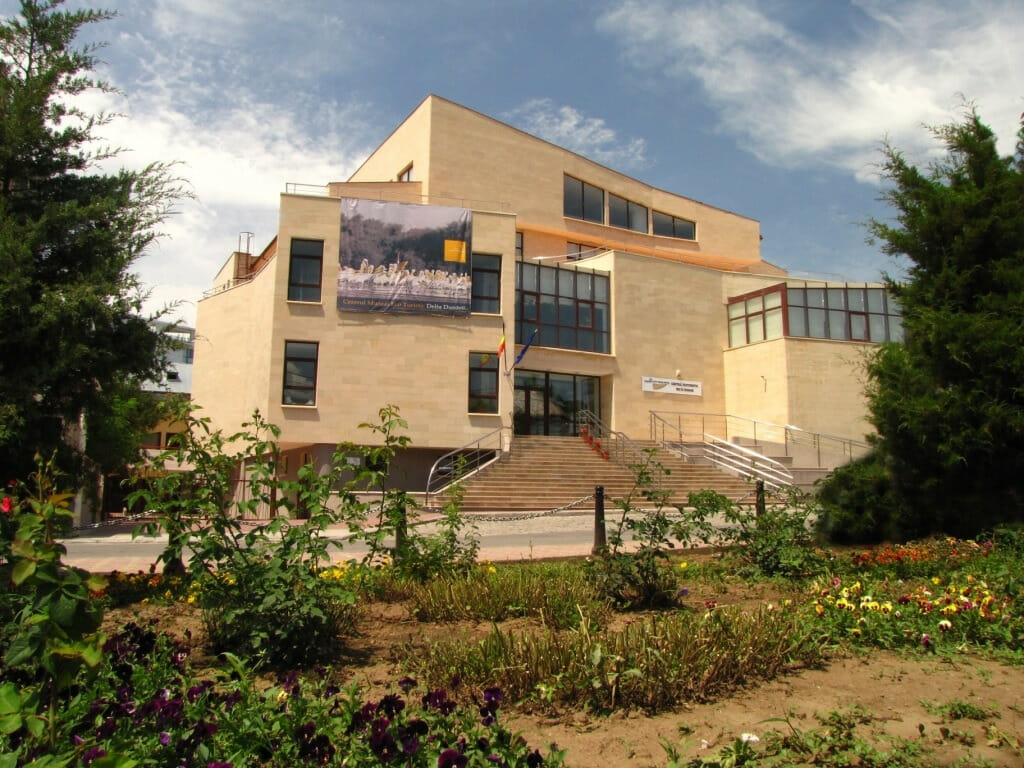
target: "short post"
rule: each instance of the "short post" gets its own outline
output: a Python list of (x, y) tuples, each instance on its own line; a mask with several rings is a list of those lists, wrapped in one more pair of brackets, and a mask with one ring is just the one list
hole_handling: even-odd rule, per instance
[(763, 478), (756, 481), (756, 516), (759, 517), (764, 514), (766, 509), (765, 490), (765, 486)]
[(406, 500), (402, 499), (398, 504), (395, 531), (395, 559), (400, 560), (404, 558), (405, 552), (407, 545), (407, 528), (408, 522)]
[(604, 487), (599, 485), (595, 486), (594, 497), (594, 508), (595, 512), (594, 523), (594, 541), (592, 554), (597, 554), (601, 551), (607, 548), (604, 502)]

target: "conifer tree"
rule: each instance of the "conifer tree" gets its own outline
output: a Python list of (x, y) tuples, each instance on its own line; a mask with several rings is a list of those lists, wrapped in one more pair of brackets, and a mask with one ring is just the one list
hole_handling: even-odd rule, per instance
[(895, 211), (894, 221), (871, 221), (871, 231), (886, 253), (909, 260), (907, 279), (888, 285), (902, 307), (906, 342), (880, 346), (870, 363), (869, 403), (881, 458), (886, 462), (903, 517), (893, 528), (908, 538), (937, 532), (972, 536), (998, 523), (1024, 520), (1024, 127), (1020, 133), (1014, 157), (1000, 157), (994, 134), (971, 108), (962, 120), (933, 131), (946, 148), (946, 156), (922, 172), (891, 146), (885, 150), (884, 172), (891, 185), (885, 196)]
[(88, 91), (110, 92), (114, 89), (94, 75), (96, 46), (76, 44), (81, 27), (111, 18), (110, 12), (63, 9), (63, 0), (21, 0), (20, 15), (0, 20), (0, 481), (21, 475), (31, 466), (34, 453), (60, 452), (64, 471), (80, 472), (88, 463), (83, 439), (74, 437), (81, 423), (109, 417), (115, 393), (124, 394), (124, 387), (161, 374), (164, 339), (140, 313), (144, 297), (131, 267), (158, 234), (157, 228), (184, 190), (167, 165), (157, 164), (140, 171), (101, 172), (96, 164), (117, 154), (117, 150), (97, 150), (98, 130), (110, 120), (109, 115), (84, 113), (76, 99)]

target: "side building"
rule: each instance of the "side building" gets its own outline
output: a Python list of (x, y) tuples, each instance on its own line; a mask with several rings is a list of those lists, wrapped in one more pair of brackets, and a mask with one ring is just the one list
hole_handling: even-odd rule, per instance
[(645, 439), (661, 424), (719, 418), (725, 441), (745, 437), (730, 421), (795, 426), (804, 431), (861, 440), (867, 432), (861, 364), (866, 345), (900, 337), (899, 315), (881, 286), (797, 280), (761, 259), (759, 222), (649, 185), (432, 94), (407, 117), (348, 180), (319, 187), (289, 185), (281, 197), (277, 236), (260, 253), (234, 252), (197, 308), (193, 399), (215, 426), (231, 432), (258, 410), (279, 428), (288, 467), (312, 461), (325, 465), (338, 442), (372, 443), (372, 433), (356, 428), (388, 403), (399, 407), (413, 445), (400, 456), (396, 478), (411, 490), (422, 489), (432, 463), (442, 454), (501, 430), (505, 449), (520, 435), (576, 435), (584, 412), (592, 412), (613, 430)]

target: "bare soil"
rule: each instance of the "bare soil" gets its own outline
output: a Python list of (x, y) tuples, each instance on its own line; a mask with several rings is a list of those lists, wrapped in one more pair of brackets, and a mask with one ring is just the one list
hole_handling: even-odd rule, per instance
[[(532, 745), (554, 744), (568, 750), (566, 765), (577, 768), (601, 765), (666, 766), (667, 760), (663, 742), (675, 745), (685, 756), (716, 756), (719, 749), (747, 733), (761, 738), (770, 730), (789, 732), (790, 726), (805, 732), (821, 726), (816, 716), (859, 708), (867, 720), (858, 730), (886, 748), (892, 738), (911, 740), (932, 751), (924, 764), (949, 765), (966, 758), (966, 765), (1024, 766), (1024, 669), (966, 654), (949, 657), (906, 655), (874, 651), (864, 655), (835, 657), (825, 669), (798, 671), (767, 683), (743, 689), (714, 702), (685, 704), (675, 711), (650, 716), (637, 711), (599, 717), (583, 711), (540, 712), (505, 712), (505, 720)], [(399, 665), (404, 649), (443, 638), (464, 637), (467, 642), (482, 638), (493, 628), (489, 622), (427, 623), (416, 621), (402, 603), (375, 603), (362, 608), (356, 634), (348, 640), (338, 663), (343, 680), (360, 682), (372, 697), (395, 683), (403, 674)], [(108, 611), (106, 630), (113, 631), (127, 620), (156, 621), (159, 629), (179, 637), (190, 631), (194, 665), (204, 667), (204, 637), (198, 612), (180, 603), (166, 606), (142, 605)], [(945, 719), (935, 708), (953, 702), (968, 703), (994, 712), (987, 721)], [(720, 603), (758, 603), (771, 596), (756, 589), (718, 596)], [(529, 629), (529, 620), (503, 624), (501, 629)]]

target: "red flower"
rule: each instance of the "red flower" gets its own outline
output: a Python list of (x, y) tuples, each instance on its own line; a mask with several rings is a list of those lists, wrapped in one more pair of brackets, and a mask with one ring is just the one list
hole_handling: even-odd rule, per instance
[(11, 497), (5, 496), (0, 504), (0, 510), (2, 510), (3, 514), (11, 514), (13, 507), (13, 503)]

